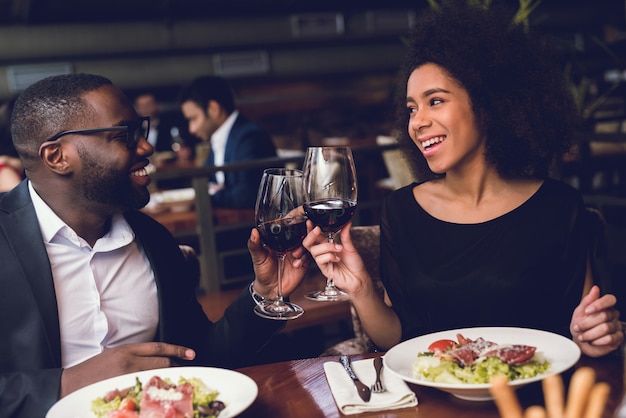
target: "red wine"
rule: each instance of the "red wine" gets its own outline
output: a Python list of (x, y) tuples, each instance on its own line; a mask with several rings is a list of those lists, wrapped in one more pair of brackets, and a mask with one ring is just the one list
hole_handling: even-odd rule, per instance
[(257, 228), (261, 236), (262, 241), (272, 250), (277, 253), (285, 253), (299, 246), (306, 235), (306, 218), (302, 216), (295, 217), (283, 218), (266, 222), (259, 224)]
[(304, 209), (308, 218), (316, 225), (320, 227), (325, 233), (332, 233), (336, 232), (344, 226), (352, 217), (356, 210), (356, 202), (338, 199), (323, 199), (304, 204)]

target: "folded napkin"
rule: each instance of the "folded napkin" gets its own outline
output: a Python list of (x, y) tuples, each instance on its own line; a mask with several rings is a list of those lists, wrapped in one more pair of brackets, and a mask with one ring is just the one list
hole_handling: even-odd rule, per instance
[[(338, 407), (342, 413), (347, 415), (367, 412), (397, 409), (416, 406), (418, 402), (416, 396), (402, 379), (388, 372), (383, 368), (381, 378), (386, 391), (381, 393), (372, 393), (370, 402), (364, 402), (359, 396), (351, 379), (341, 364), (337, 361), (324, 362), (324, 370), (333, 396)], [(352, 361), (352, 367), (359, 380), (368, 386), (373, 384), (376, 376), (372, 359)]]

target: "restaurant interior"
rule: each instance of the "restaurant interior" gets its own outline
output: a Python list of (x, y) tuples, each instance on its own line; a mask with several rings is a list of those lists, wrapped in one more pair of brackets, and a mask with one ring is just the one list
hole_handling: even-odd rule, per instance
[[(176, 97), (179, 87), (197, 76), (215, 74), (227, 78), (234, 88), (239, 110), (272, 134), (280, 158), (274, 163), (300, 165), (307, 145), (344, 144), (353, 147), (359, 178), (359, 208), (354, 223), (361, 226), (376, 225), (380, 203), (388, 192), (412, 180), (397, 176), (398, 150), (382, 141), (394, 135), (397, 72), (404, 52), (403, 38), (419, 11), (430, 6), (427, 0), (321, 0), (305, 2), (296, 0), (89, 0), (0, 0), (0, 101), (9, 99), (35, 80), (47, 75), (71, 72), (94, 72), (108, 77), (132, 96), (142, 92), (154, 92), (171, 118), (180, 117)], [(564, 66), (585, 122), (579, 133), (579, 144), (556, 174), (582, 190), (589, 205), (600, 209), (606, 220), (614, 291), (626, 296), (626, 13), (624, 0), (583, 1), (543, 0), (530, 15), (530, 23), (561, 46), (567, 59)], [(195, 163), (176, 165), (176, 152), (165, 152), (155, 159), (154, 184), (175, 180), (193, 194), (149, 208), (175, 235), (182, 244), (191, 246), (198, 256), (200, 281), (198, 294), (209, 317), (217, 320), (225, 307), (251, 279), (251, 272), (245, 242), (253, 224), (250, 211), (224, 211), (210, 207), (210, 199), (200, 196), (198, 190), (205, 190), (210, 169), (199, 169)], [(356, 334), (349, 305), (341, 303), (321, 306), (298, 299), (309, 315), (290, 322), (273, 344), (292, 347), (290, 353), (278, 355), (274, 345), (267, 348), (263, 362), (315, 356)], [(310, 287), (319, 286), (320, 276), (312, 266)], [(183, 122), (179, 128), (183, 141), (193, 143)], [(501, 0), (516, 6), (518, 0)]]

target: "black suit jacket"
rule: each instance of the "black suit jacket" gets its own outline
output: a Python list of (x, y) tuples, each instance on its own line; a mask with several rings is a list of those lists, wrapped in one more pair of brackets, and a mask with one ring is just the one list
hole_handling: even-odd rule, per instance
[[(42, 417), (58, 398), (61, 372), (61, 349), (57, 305), (50, 264), (25, 180), (12, 191), (0, 195), (0, 417), (15, 417), (33, 418)], [(214, 324), (209, 321), (195, 298), (194, 281), (189, 274), (188, 268), (176, 241), (166, 229), (148, 216), (138, 211), (131, 211), (125, 215), (147, 255), (154, 271), (157, 285), (160, 320), (155, 340), (187, 346), (196, 350), (197, 356), (193, 363), (225, 367), (237, 367), (249, 364), (254, 355), (283, 324), (279, 321), (262, 320), (253, 313), (254, 303), (246, 289), (227, 310), (223, 318)]]
[[(228, 164), (259, 159), (277, 157), (276, 150), (270, 135), (258, 126), (239, 114), (234, 123), (228, 137), (225, 149), (224, 164)], [(258, 190), (264, 167), (254, 169), (229, 171), (225, 173), (224, 188), (212, 196), (212, 204), (217, 207), (242, 208), (252, 209), (255, 207)], [(213, 166), (213, 153), (206, 160), (205, 166)]]

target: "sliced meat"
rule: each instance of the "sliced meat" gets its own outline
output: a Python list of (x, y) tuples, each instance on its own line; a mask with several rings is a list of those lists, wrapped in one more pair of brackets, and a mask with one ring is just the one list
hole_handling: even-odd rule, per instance
[(153, 376), (143, 389), (143, 393), (140, 403), (140, 418), (193, 418), (193, 387), (190, 383), (186, 383), (179, 385), (169, 384), (157, 376)]
[(527, 363), (534, 355), (536, 351), (536, 347), (517, 344), (519, 345), (515, 345), (499, 347), (491, 351), (484, 353), (485, 356), (497, 356), (504, 362), (510, 365), (521, 365)]
[(494, 347), (498, 344), (485, 340), (481, 336), (475, 340), (469, 339), (460, 334), (457, 334), (457, 338), (459, 342), (460, 347), (448, 351), (445, 353), (457, 360), (460, 365), (465, 366), (471, 365), (483, 352), (491, 347)]
[(475, 361), (478, 356), (470, 347), (462, 347), (460, 348), (454, 349), (447, 352), (447, 354), (456, 360), (456, 362), (462, 366), (469, 366)]
[(435, 356), (443, 360), (447, 360), (454, 361), (458, 364), (464, 367), (473, 364), (475, 360), (480, 357), (497, 356), (504, 362), (510, 365), (522, 365), (528, 362), (532, 359), (536, 351), (536, 347), (521, 344), (513, 345), (499, 346), (495, 343), (484, 339), (480, 337), (474, 340), (464, 337), (460, 332), (457, 336), (459, 347), (443, 352), (435, 352)]
[(133, 387), (127, 387), (129, 388), (121, 389), (115, 389), (105, 394), (104, 399), (106, 403), (110, 402), (117, 397), (121, 398), (119, 399), (124, 399), (128, 394)]
[(459, 345), (470, 348), (474, 351), (479, 355), (486, 350), (491, 347), (497, 346), (497, 344), (493, 342), (486, 340), (481, 337), (477, 338), (476, 340), (472, 340), (464, 337), (460, 334), (456, 334), (459, 341)]

